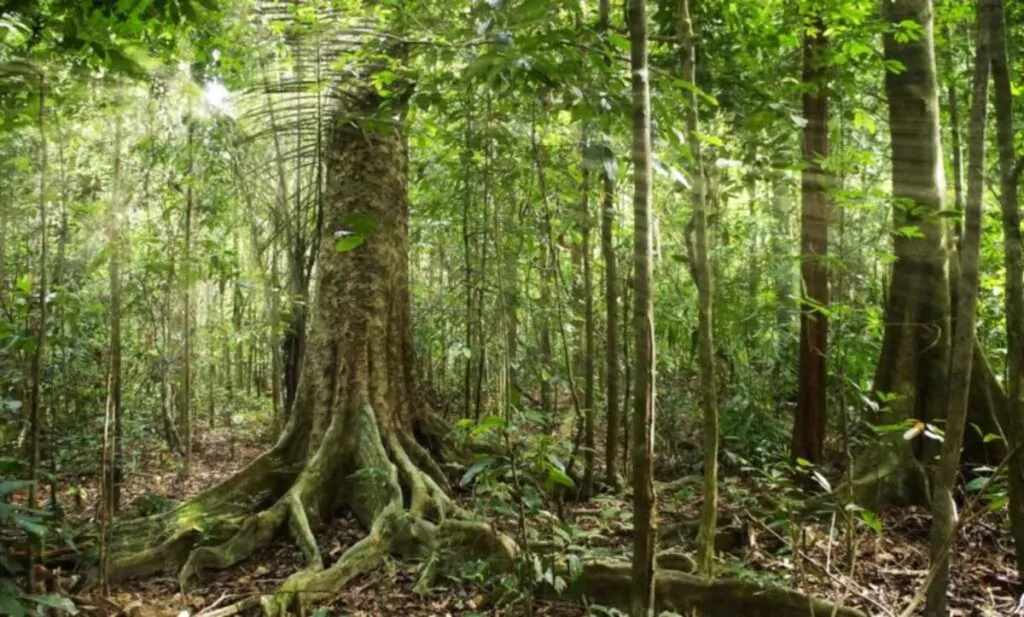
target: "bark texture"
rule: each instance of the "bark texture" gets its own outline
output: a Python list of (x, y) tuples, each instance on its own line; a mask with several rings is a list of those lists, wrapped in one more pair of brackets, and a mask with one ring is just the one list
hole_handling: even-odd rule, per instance
[[(261, 599), (266, 614), (288, 613), (297, 603), (306, 606), (330, 596), (355, 575), (378, 564), (387, 554), (433, 551), (442, 538), (455, 537), (478, 524), (448, 518), (458, 510), (446, 495), (446, 479), (426, 446), (440, 443), (435, 419), (417, 405), (408, 274), (408, 208), (405, 171), (406, 146), (400, 118), (370, 91), (346, 91), (347, 108), (336, 117), (327, 157), (328, 183), (319, 258), (320, 273), (307, 352), (293, 409), (278, 443), (237, 475), (164, 516), (126, 523), (116, 536), (122, 539), (111, 557), (111, 578), (147, 575), (177, 564), (183, 589), (205, 570), (226, 568), (242, 561), (286, 531), (301, 546), (308, 565), (284, 582), (279, 592)], [(331, 520), (341, 509), (349, 509), (369, 532), (332, 564), (324, 560), (317, 548), (312, 531)], [(363, 240), (357, 247), (338, 243), (354, 234)]]
[[(895, 227), (894, 250), (896, 256), (885, 313), (885, 332), (873, 390), (894, 396), (884, 401), (880, 423), (897, 422), (909, 417), (924, 422), (935, 422), (945, 417), (950, 337), (950, 300), (947, 274), (946, 225), (939, 213), (943, 207), (945, 183), (941, 150), (933, 37), (933, 8), (931, 0), (896, 0), (883, 3), (885, 22), (895, 25), (907, 21), (920, 25), (922, 35), (907, 41), (891, 29), (884, 37), (885, 59), (899, 62), (905, 70), (886, 72), (886, 84), (891, 134), (892, 188)], [(861, 503), (927, 503), (929, 490), (920, 461), (933, 457), (937, 449), (932, 439), (919, 439), (906, 443), (896, 434), (877, 450), (881, 454), (869, 463), (874, 467), (872, 481), (860, 484), (858, 498)]]
[(650, 91), (647, 57), (647, 27), (646, 0), (631, 0), (629, 4), (629, 25), (631, 49), (634, 189), (634, 327), (636, 361), (635, 366), (635, 391), (633, 423), (633, 468), (632, 472), (634, 517), (632, 577), (634, 585), (630, 612), (633, 617), (647, 617), (652, 614), (654, 595), (654, 560), (656, 533), (655, 495), (653, 481), (653, 438), (655, 406), (655, 360), (652, 285), (653, 247), (653, 231), (651, 205), (652, 161)]
[(826, 59), (827, 43), (824, 20), (816, 16), (805, 33), (803, 47), (803, 80), (806, 90), (803, 95), (803, 114), (806, 124), (803, 130), (802, 212), (801, 225), (801, 266), (804, 299), (800, 314), (799, 393), (792, 437), (791, 453), (794, 460), (799, 458), (817, 464), (822, 462), (826, 426), (827, 360), (828, 321), (826, 311), (829, 303), (828, 270), (825, 260), (828, 250), (828, 187), (824, 160), (829, 154), (828, 98), (826, 79)]
[[(618, 465), (618, 456), (621, 420), (619, 410), (619, 382), (620, 376), (618, 334), (619, 313), (618, 308), (618, 276), (614, 243), (615, 208), (614, 204), (615, 190), (614, 179), (608, 169), (604, 169), (602, 175), (601, 247), (605, 268), (604, 290), (606, 315), (605, 326), (606, 341), (605, 350), (606, 453), (605, 460), (605, 483), (616, 491), (620, 485)], [(599, 7), (599, 30), (603, 35), (607, 32), (611, 0), (601, 0)]]
[(713, 334), (713, 276), (708, 257), (707, 208), (705, 177), (700, 139), (698, 104), (696, 93), (696, 44), (688, 0), (681, 0), (679, 7), (679, 30), (681, 35), (682, 77), (690, 83), (688, 111), (686, 115), (687, 135), (693, 161), (692, 173), (692, 196), (693, 211), (687, 234), (687, 244), (691, 274), (698, 291), (698, 323), (701, 405), (704, 418), (703, 451), (703, 498), (701, 512), (701, 523), (698, 534), (696, 563), (698, 574), (711, 577), (714, 553), (718, 504), (718, 417)]
[(969, 130), (967, 207), (959, 261), (960, 282), (957, 291), (955, 333), (953, 342), (948, 406), (944, 441), (932, 496), (933, 518), (931, 545), (931, 560), (935, 575), (928, 590), (925, 614), (931, 617), (941, 617), (947, 613), (946, 595), (949, 582), (949, 551), (956, 525), (956, 507), (953, 499), (966, 423), (975, 337), (976, 310), (979, 280), (979, 252), (984, 181), (985, 137), (990, 51), (986, 15), (991, 6), (990, 0), (979, 0), (978, 5), (978, 32)]
[(1004, 265), (1006, 273), (1005, 293), (1004, 297), (1007, 333), (1007, 371), (1008, 419), (1004, 424), (1013, 455), (1009, 473), (1011, 525), (1016, 548), (1016, 560), (1019, 572), (1024, 572), (1024, 454), (1021, 449), (1024, 442), (1024, 404), (1021, 399), (1024, 394), (1024, 252), (1020, 228), (1021, 220), (1018, 197), (1021, 163), (1015, 159), (1015, 139), (1013, 101), (1009, 63), (1007, 53), (1005, 7), (1002, 0), (982, 0), (995, 3), (990, 13), (990, 39), (992, 47), (991, 65), (995, 98), (996, 131), (999, 154), (1000, 188), (1004, 243)]

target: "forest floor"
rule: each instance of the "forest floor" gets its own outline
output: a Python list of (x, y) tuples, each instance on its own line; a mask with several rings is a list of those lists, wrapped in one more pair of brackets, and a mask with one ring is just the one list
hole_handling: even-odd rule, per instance
[[(722, 517), (739, 537), (730, 550), (721, 554), (721, 574), (785, 585), (862, 609), (870, 615), (899, 615), (927, 574), (930, 516), (923, 510), (902, 510), (881, 515), (882, 533), (858, 526), (853, 574), (845, 556), (843, 522), (803, 525), (801, 537), (792, 538), (780, 523), (788, 520), (787, 514), (751, 515), (758, 487), (748, 479), (729, 477), (722, 482)], [(295, 544), (285, 538), (231, 570), (205, 573), (187, 597), (181, 596), (175, 572), (115, 586), (107, 597), (94, 595), (75, 598), (85, 614), (143, 617), (179, 616), (184, 610), (194, 617), (249, 596), (273, 592), (284, 579), (302, 566), (303, 558)], [(419, 576), (415, 562), (389, 561), (385, 566), (350, 583), (325, 614), (350, 617), (470, 617), (480, 615), (525, 615), (522, 606), (501, 606), (485, 584), (439, 578), (434, 588), (424, 595), (413, 590)], [(1017, 579), (1005, 515), (988, 513), (969, 519), (952, 552), (951, 616), (978, 617), (1022, 615), (1013, 581)], [(155, 500), (181, 500), (211, 486), (242, 467), (268, 445), (254, 436), (213, 429), (201, 436), (195, 452), (192, 473), (186, 481), (153, 450), (135, 462), (138, 468), (127, 476), (123, 496), (128, 513)], [(625, 556), (631, 543), (629, 496), (603, 496), (566, 508), (565, 514), (578, 532), (574, 543), (605, 555)], [(659, 524), (664, 527), (695, 519), (700, 503), (699, 494), (685, 487), (659, 491)], [(364, 534), (354, 519), (345, 517), (318, 531), (317, 539), (326, 560), (335, 559)], [(578, 604), (537, 602), (534, 613), (540, 617), (583, 617), (589, 611)], [(662, 540), (660, 548), (686, 552), (692, 550), (692, 539), (683, 534)], [(792, 549), (794, 538), (801, 548)], [(496, 520), (503, 527), (511, 522)]]

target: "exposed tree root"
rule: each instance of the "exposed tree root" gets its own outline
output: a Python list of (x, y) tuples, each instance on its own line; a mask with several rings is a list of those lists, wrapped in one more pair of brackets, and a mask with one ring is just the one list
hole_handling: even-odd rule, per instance
[[(658, 570), (656, 577), (655, 601), (658, 610), (686, 614), (695, 609), (706, 617), (867, 617), (861, 611), (841, 606), (788, 589), (746, 581), (727, 579), (709, 580), (672, 570)], [(633, 587), (630, 564), (596, 561), (584, 564), (578, 579), (569, 591), (579, 597), (586, 597), (592, 603), (629, 609)]]
[(298, 466), (287, 464), (283, 453), (289, 444), (284, 439), (272, 449), (252, 461), (246, 468), (220, 484), (183, 503), (170, 511), (153, 516), (119, 522), (113, 533), (112, 555), (109, 570), (111, 581), (148, 576), (186, 563), (193, 547), (198, 543), (212, 543), (223, 542), (237, 533), (246, 524), (250, 514), (260, 511), (282, 494), (298, 473)]
[[(879, 445), (859, 459), (852, 487), (844, 483), (832, 492), (845, 495), (852, 489), (856, 503), (873, 509), (882, 506), (927, 505), (931, 494), (929, 482), (929, 459), (936, 453), (931, 449), (935, 445), (922, 436), (909, 443), (898, 434), (879, 437)], [(1006, 397), (988, 361), (984, 349), (976, 338), (974, 344), (968, 408), (968, 423), (977, 430), (971, 429), (965, 434), (963, 464), (996, 464), (1006, 452), (1005, 441), (984, 442), (984, 434), (1002, 435), (1008, 421)], [(904, 420), (906, 416), (882, 418), (881, 423)], [(924, 419), (934, 423), (936, 419)]]

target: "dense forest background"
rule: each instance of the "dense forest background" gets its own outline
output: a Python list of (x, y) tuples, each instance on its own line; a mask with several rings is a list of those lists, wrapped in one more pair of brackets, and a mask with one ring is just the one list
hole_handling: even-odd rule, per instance
[(721, 616), (1018, 614), (1024, 559), (1024, 283), (1019, 200), (1024, 134), (1018, 131), (1024, 94), (1024, 5), (1014, 0), (486, 0), (12, 1), (0, 5), (0, 614), (266, 615), (651, 615), (654, 611)]

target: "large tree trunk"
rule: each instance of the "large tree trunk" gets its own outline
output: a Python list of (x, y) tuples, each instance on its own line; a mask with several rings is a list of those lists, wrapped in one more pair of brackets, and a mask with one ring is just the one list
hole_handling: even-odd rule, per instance
[(997, 4), (993, 8), (989, 25), (992, 48), (992, 73), (995, 96), (996, 131), (999, 148), (1000, 188), (1004, 243), (1004, 261), (1006, 280), (1004, 297), (1007, 334), (1007, 388), (1008, 402), (1007, 421), (1004, 425), (1013, 453), (1009, 475), (1011, 524), (1016, 547), (1016, 562), (1020, 572), (1024, 572), (1024, 455), (1021, 451), (1024, 440), (1024, 404), (1021, 399), (1024, 389), (1024, 248), (1021, 240), (1018, 189), (1022, 163), (1016, 160), (1013, 101), (1009, 63), (1006, 46), (1005, 8), (1002, 0), (996, 0)]
[[(111, 563), (112, 578), (149, 574), (174, 563), (183, 564), (180, 579), (184, 587), (205, 568), (226, 568), (254, 553), (287, 527), (308, 558), (308, 566), (284, 583), (283, 592), (304, 590), (303, 602), (314, 601), (390, 553), (432, 544), (436, 529), (429, 517), (445, 518), (456, 510), (444, 491), (447, 482), (433, 458), (417, 437), (439, 444), (437, 425), (416, 403), (408, 269), (408, 208), (405, 171), (406, 146), (400, 124), (384, 124), (374, 116), (381, 104), (375, 94), (359, 90), (351, 94), (352, 106), (337, 118), (328, 158), (329, 190), (324, 201), (324, 227), (319, 258), (320, 274), (312, 325), (298, 393), (286, 427), (276, 445), (233, 478), (190, 501), (164, 517), (125, 524)], [(343, 508), (349, 508), (370, 533), (330, 567), (319, 554), (311, 531)], [(287, 608), (296, 595), (281, 593), (264, 603), (270, 613)], [(337, 245), (347, 232), (365, 239), (358, 247)], [(192, 547), (201, 540), (222, 544)], [(372, 129), (364, 126), (367, 119), (376, 121)], [(408, 511), (402, 494), (409, 495)]]
[(814, 18), (804, 35), (803, 82), (808, 89), (803, 95), (803, 113), (806, 124), (803, 130), (803, 151), (801, 241), (801, 268), (804, 287), (804, 301), (800, 311), (799, 395), (792, 433), (791, 454), (794, 460), (803, 459), (817, 464), (822, 462), (826, 426), (827, 380), (827, 346), (828, 324), (826, 311), (829, 301), (827, 257), (828, 247), (828, 195), (824, 159), (829, 156), (828, 100), (826, 77), (826, 62), (827, 42), (823, 19), (819, 16)]
[[(239, 473), (166, 514), (119, 524), (110, 561), (110, 579), (144, 576), (180, 565), (179, 579), (184, 590), (205, 570), (227, 568), (245, 559), (287, 531), (302, 550), (307, 565), (284, 581), (279, 591), (257, 600), (267, 615), (279, 615), (328, 601), (348, 580), (378, 565), (389, 554), (421, 556), (452, 545), (460, 557), (498, 556), (498, 563), (510, 568), (518, 547), (484, 522), (471, 520), (446, 494), (447, 483), (432, 453), (443, 451), (443, 426), (419, 403), (411, 331), (406, 145), (401, 123), (373, 90), (345, 91), (346, 109), (337, 115), (327, 157), (328, 190), (325, 196), (317, 294), (310, 312), (311, 328), (297, 396), (286, 426), (275, 445)], [(783, 614), (798, 616), (822, 613), (798, 608), (824, 606), (798, 594), (771, 595), (753, 583), (724, 581), (698, 584), (702, 591), (695, 599), (667, 599), (688, 606), (753, 605), (798, 607)], [(335, 561), (320, 553), (313, 531), (345, 509), (369, 531)], [(659, 586), (669, 585), (662, 591), (677, 596), (694, 586), (688, 578), (668, 576)], [(583, 585), (603, 585), (604, 569), (585, 571)], [(257, 599), (246, 599), (228, 610), (253, 608)]]
[[(898, 422), (909, 417), (926, 423), (941, 420), (945, 414), (950, 338), (950, 301), (946, 265), (946, 226), (939, 213), (943, 207), (945, 184), (940, 141), (931, 0), (896, 0), (883, 2), (886, 23), (897, 24), (907, 21), (920, 25), (922, 36), (911, 40), (898, 39), (892, 31), (885, 35), (885, 59), (901, 63), (906, 70), (886, 73), (892, 156), (892, 188), (896, 229), (894, 245), (896, 259), (885, 314), (885, 332), (873, 390), (896, 396), (884, 402), (880, 423)], [(919, 460), (931, 460), (937, 449), (934, 440), (923, 439), (907, 442), (894, 434), (880, 450), (884, 459), (869, 461), (875, 466), (874, 481), (860, 484), (861, 503), (927, 503), (928, 491)]]

